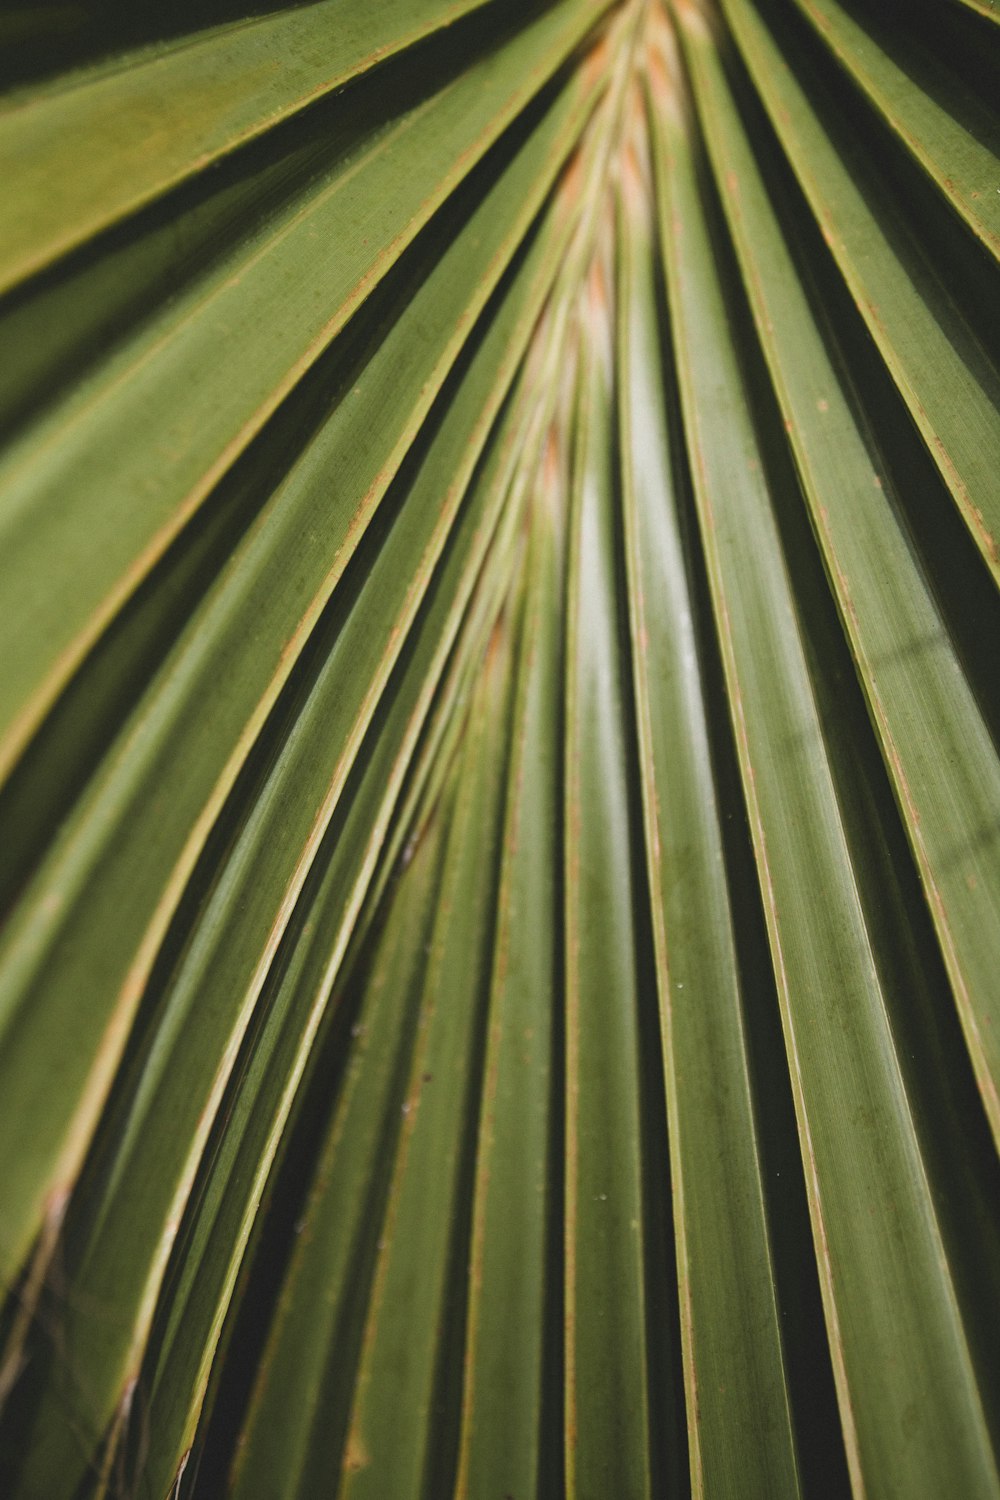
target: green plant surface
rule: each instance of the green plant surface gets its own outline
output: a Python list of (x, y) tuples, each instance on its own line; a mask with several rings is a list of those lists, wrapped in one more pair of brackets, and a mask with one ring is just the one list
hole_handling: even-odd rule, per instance
[(990, 111), (977, 109), (974, 96), (959, 78), (918, 45), (899, 47), (899, 62), (841, 5), (832, 0), (796, 0), (859, 89), (866, 96), (995, 258), (1000, 252), (1000, 196), (995, 191), (995, 169), (998, 141)]
[(548, 0), (323, 0), (127, 9), (44, 6), (10, 14), (0, 145), (8, 202), (0, 245), (0, 1491), (16, 1500), (942, 1500), (1000, 1500), (1000, 321), (1000, 35), (990, 0)]
[(709, 1491), (739, 1486), (776, 1496), (799, 1494), (795, 1440), (789, 1405), (743, 1012), (753, 993), (744, 996), (723, 863), (722, 816), (713, 776), (691, 587), (687, 574), (678, 508), (676, 457), (663, 371), (654, 230), (647, 194), (651, 165), (640, 135), (622, 184), (619, 236), (618, 343), (621, 484), (640, 773), (664, 1058), (686, 1399), (698, 1415), (688, 1426), (692, 1471)]
[[(661, 109), (654, 125), (679, 380), (707, 568), (782, 1017), (847, 1455), (855, 1480), (868, 1494), (939, 1492), (960, 1457), (969, 1464), (959, 1488), (985, 1493), (998, 1482), (890, 1027), (884, 981), (878, 969), (854, 870), (849, 808), (838, 798), (834, 766), (809, 668), (810, 646), (790, 589), (772, 485), (751, 420), (749, 394), (730, 332), (732, 321), (713, 257), (688, 137)], [(907, 1430), (905, 1413), (920, 1409), (929, 1413), (919, 1432)], [(822, 903), (795, 899), (810, 881), (823, 891)], [(871, 1356), (880, 1339), (886, 1340), (882, 1357)]]

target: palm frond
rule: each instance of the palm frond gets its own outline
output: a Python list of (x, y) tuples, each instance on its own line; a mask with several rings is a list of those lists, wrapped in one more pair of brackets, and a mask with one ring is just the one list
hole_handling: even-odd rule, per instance
[(390, 1500), (501, 1496), (1000, 1497), (1000, 695), (1000, 322), (1000, 36), (989, 0), (922, 0), (869, 13), (855, 0), (554, 0), (514, 9), (484, 0), (319, 0), (238, 15), (222, 0), (203, 11), (0, 18), (9, 49), (0, 131), (9, 212), (0, 243), (0, 428), (0, 920), (0, 1472), (10, 1496)]

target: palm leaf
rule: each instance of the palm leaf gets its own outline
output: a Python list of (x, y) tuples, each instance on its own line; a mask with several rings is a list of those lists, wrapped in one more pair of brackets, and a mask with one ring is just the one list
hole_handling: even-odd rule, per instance
[(345, 1497), (1000, 1496), (1000, 873), (998, 176), (1000, 36), (987, 0), (864, 8), (852, 0), (554, 0), (530, 4), (325, 0), (238, 15), (222, 0), (200, 15), (11, 13), (0, 138), (10, 209), (0, 243), (0, 629), (0, 1271), (0, 1473), (11, 1496)]

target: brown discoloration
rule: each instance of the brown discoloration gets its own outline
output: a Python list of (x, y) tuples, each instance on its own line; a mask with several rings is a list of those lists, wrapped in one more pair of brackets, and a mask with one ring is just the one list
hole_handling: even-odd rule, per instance
[(671, 90), (671, 79), (662, 50), (659, 46), (650, 46), (647, 52), (645, 61), (647, 77), (652, 95), (657, 103), (664, 103)]
[(587, 281), (589, 300), (596, 316), (603, 320), (609, 315), (610, 307), (609, 287), (603, 257), (596, 255), (591, 263)]
[(347, 1473), (356, 1473), (370, 1464), (370, 1455), (361, 1435), (356, 1429), (352, 1429), (348, 1436), (343, 1459), (343, 1470)]
[(560, 440), (558, 428), (552, 423), (545, 439), (545, 447), (542, 462), (542, 485), (547, 490), (555, 490), (559, 488), (561, 475)]
[(674, 128), (686, 129), (691, 108), (680, 55), (678, 39), (672, 22), (659, 6), (651, 10), (647, 32), (648, 39), (645, 60), (645, 71), (652, 110), (659, 119)]
[(630, 88), (626, 106), (625, 136), (619, 159), (619, 176), (623, 208), (632, 221), (645, 226), (651, 218), (650, 183), (651, 179), (648, 148), (646, 107), (642, 89), (636, 78)]
[(644, 216), (648, 202), (644, 184), (642, 166), (634, 137), (626, 142), (620, 157), (620, 178), (623, 204), (626, 210), (633, 219)]
[(582, 146), (578, 146), (572, 153), (564, 168), (559, 186), (559, 207), (564, 211), (574, 207), (579, 200), (583, 189), (585, 173), (584, 168), (584, 152)]
[(508, 630), (505, 612), (501, 611), (493, 626), (487, 643), (484, 660), (484, 671), (491, 672), (498, 670), (503, 661), (508, 637)]
[(584, 62), (581, 72), (586, 87), (592, 88), (606, 79), (609, 63), (612, 55), (615, 28), (611, 26), (604, 30), (590, 49)]

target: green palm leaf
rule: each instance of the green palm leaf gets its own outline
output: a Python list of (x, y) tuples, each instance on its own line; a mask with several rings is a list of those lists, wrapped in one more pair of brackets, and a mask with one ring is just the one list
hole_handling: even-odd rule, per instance
[(1000, 1497), (1000, 596), (1000, 32), (989, 0), (927, 0), (868, 11), (855, 0), (328, 1), (207, 8), (9, 11), (0, 143), (9, 207), (0, 241), (0, 1272), (0, 1476), (14, 1500), (116, 1496), (406, 1500), (698, 1496)]

